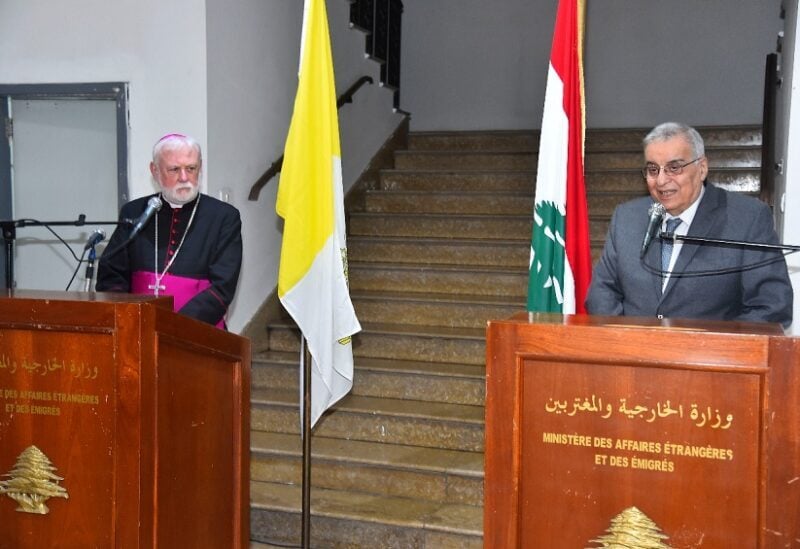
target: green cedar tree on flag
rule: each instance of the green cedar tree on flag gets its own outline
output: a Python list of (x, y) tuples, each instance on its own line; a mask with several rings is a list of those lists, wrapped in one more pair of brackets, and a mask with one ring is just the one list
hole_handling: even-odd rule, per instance
[(585, 312), (584, 302), (591, 276), (591, 259), (589, 243), (588, 218), (584, 178), (584, 116), (583, 63), (582, 59), (584, 0), (559, 0), (547, 82), (539, 151), (534, 210), (527, 310), (533, 312), (560, 312), (568, 314)]

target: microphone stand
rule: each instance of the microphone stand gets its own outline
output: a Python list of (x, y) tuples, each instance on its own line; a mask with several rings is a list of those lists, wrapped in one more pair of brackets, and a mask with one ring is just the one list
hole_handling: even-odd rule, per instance
[(96, 258), (96, 251), (94, 243), (90, 248), (89, 255), (88, 255), (86, 271), (85, 275), (84, 292), (89, 292), (91, 289), (92, 281), (94, 274), (94, 265)]
[(0, 229), (3, 235), (5, 252), (5, 287), (8, 294), (14, 287), (14, 242), (16, 238), (16, 229), (29, 226), (74, 226), (78, 227), (86, 225), (118, 225), (121, 221), (86, 221), (86, 214), (80, 214), (77, 220), (71, 221), (60, 221), (44, 222), (30, 219), (10, 220), (0, 220)]
[(734, 246), (750, 248), (793, 251), (800, 251), (800, 246), (796, 245), (772, 244), (724, 239), (719, 239), (682, 235), (671, 233), (661, 233), (660, 238), (674, 241), (679, 240), (685, 242), (701, 244), (715, 244), (727, 246)]

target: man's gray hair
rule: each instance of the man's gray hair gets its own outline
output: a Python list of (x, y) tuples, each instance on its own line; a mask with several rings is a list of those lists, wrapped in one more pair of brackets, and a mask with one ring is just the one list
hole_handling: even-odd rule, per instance
[(170, 133), (160, 138), (153, 147), (152, 156), (154, 164), (159, 164), (162, 152), (172, 150), (181, 149), (186, 147), (190, 147), (197, 151), (198, 155), (198, 159), (202, 164), (202, 152), (199, 143), (192, 137), (176, 133)]
[(643, 145), (645, 148), (653, 142), (665, 141), (677, 137), (682, 137), (690, 144), (695, 159), (705, 155), (704, 148), (704, 142), (697, 130), (685, 124), (676, 122), (667, 122), (659, 125), (654, 128), (647, 134), (643, 140)]

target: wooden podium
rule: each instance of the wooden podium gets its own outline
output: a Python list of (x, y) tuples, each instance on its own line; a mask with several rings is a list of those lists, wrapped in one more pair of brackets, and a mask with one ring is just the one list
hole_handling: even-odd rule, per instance
[(19, 292), (0, 298), (0, 548), (170, 548), (183, 547), (244, 548), (249, 546), (249, 398), (250, 348), (248, 340), (171, 312), (171, 299), (116, 294)]
[(726, 548), (779, 548), (800, 546), (800, 340), (783, 336), (779, 325), (577, 316), (521, 314), (506, 321), (490, 321), (487, 332), (486, 456), (484, 546), (491, 549), (540, 547), (555, 548), (621, 547)]

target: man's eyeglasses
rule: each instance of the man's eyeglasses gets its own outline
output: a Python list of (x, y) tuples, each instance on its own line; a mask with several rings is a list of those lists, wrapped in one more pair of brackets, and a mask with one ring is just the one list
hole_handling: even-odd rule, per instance
[(654, 163), (649, 163), (640, 171), (645, 179), (656, 179), (663, 168), (663, 171), (669, 176), (675, 176), (680, 175), (685, 167), (699, 161), (705, 157), (701, 156), (688, 162), (683, 163), (679, 161), (673, 161), (668, 163), (662, 167)]
[(165, 169), (166, 173), (171, 176), (178, 176), (182, 171), (186, 171), (187, 175), (194, 176), (199, 170), (199, 165), (188, 165), (186, 166), (172, 166)]

